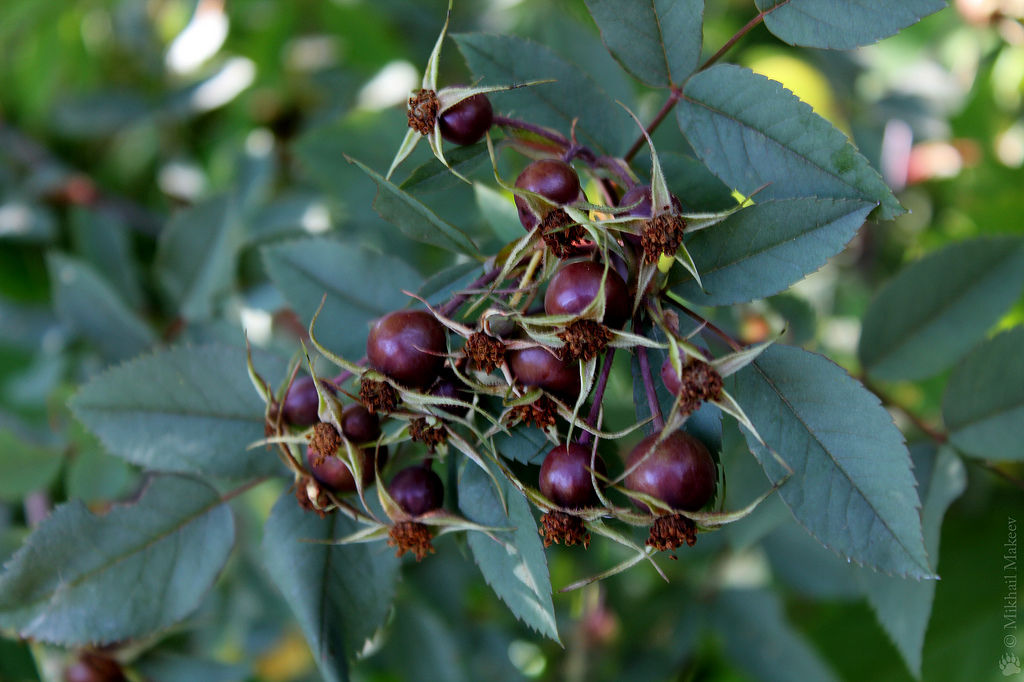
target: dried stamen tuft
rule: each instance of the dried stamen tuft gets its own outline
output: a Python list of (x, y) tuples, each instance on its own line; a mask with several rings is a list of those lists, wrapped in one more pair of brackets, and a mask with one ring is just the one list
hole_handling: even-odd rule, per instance
[(380, 413), (387, 414), (395, 410), (398, 404), (398, 395), (394, 388), (386, 382), (373, 380), (364, 378), (361, 382), (359, 396), (361, 402), (371, 414)]
[(548, 212), (540, 224), (541, 235), (547, 247), (559, 258), (564, 258), (574, 253), (574, 248), (580, 242), (586, 238), (587, 234), (585, 228), (577, 223), (562, 209), (558, 208)]
[(561, 350), (562, 360), (590, 360), (603, 352), (613, 337), (611, 330), (603, 324), (588, 319), (575, 319), (557, 336), (565, 343)]
[(679, 514), (662, 516), (656, 519), (650, 530), (650, 534), (646, 544), (660, 551), (676, 549), (684, 544), (692, 547), (696, 542), (697, 537), (696, 526), (693, 521)]
[(554, 426), (556, 422), (557, 410), (556, 404), (548, 397), (542, 395), (536, 400), (528, 404), (520, 405), (512, 409), (511, 413), (511, 417), (526, 424), (534, 424), (539, 428), (543, 429), (548, 426)]
[(411, 438), (414, 442), (420, 442), (426, 445), (430, 452), (434, 452), (437, 446), (443, 443), (447, 440), (447, 432), (444, 426), (431, 427), (426, 418), (416, 418), (410, 422), (409, 431)]
[(552, 510), (542, 515), (541, 520), (541, 525), (538, 531), (542, 538), (545, 547), (555, 544), (561, 543), (567, 546), (581, 544), (587, 549), (590, 541), (590, 534), (585, 528), (583, 521), (580, 517), (556, 510)]
[(691, 358), (682, 368), (680, 379), (680, 410), (683, 415), (689, 414), (697, 410), (703, 402), (719, 399), (723, 388), (723, 382), (721, 376), (713, 366), (705, 362)]
[(420, 89), (415, 95), (408, 100), (408, 110), (407, 114), (409, 127), (424, 135), (428, 135), (434, 130), (440, 108), (440, 103), (435, 91), (428, 89)]
[(401, 557), (406, 551), (415, 555), (417, 561), (420, 561), (435, 550), (432, 544), (432, 534), (426, 525), (413, 521), (401, 521), (390, 527), (388, 545), (393, 547), (397, 547), (396, 556)]
[(657, 215), (643, 223), (641, 243), (644, 254), (644, 262), (648, 264), (656, 263), (662, 255), (674, 256), (682, 242), (686, 225), (685, 220), (680, 216), (665, 213)]
[(314, 427), (312, 437), (310, 441), (310, 447), (314, 453), (314, 463), (317, 467), (322, 463), (325, 457), (334, 456), (342, 442), (341, 438), (334, 426), (325, 422), (318, 422)]
[(468, 337), (464, 347), (464, 351), (474, 369), (489, 373), (501, 365), (504, 361), (506, 348), (503, 342), (483, 332), (475, 332)]

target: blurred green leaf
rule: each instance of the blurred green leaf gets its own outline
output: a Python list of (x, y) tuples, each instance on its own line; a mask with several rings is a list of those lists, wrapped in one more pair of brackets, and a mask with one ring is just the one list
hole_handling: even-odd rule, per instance
[(523, 236), (523, 226), (519, 219), (517, 210), (513, 200), (501, 192), (481, 183), (474, 183), (473, 189), (477, 206), (496, 236), (504, 242), (510, 242), (519, 239)]
[(67, 646), (97, 645), (146, 636), (180, 621), (195, 609), (221, 571), (235, 542), (234, 517), (213, 488), (193, 479), (171, 476), (154, 478), (135, 504), (116, 507), (101, 517), (93, 515), (77, 500), (58, 507), (33, 533), (0, 574), (0, 625), (14, 629), (23, 637)]
[(486, 143), (478, 143), (467, 146), (458, 146), (445, 150), (445, 157), (450, 167), (443, 166), (435, 157), (417, 167), (400, 185), (400, 189), (411, 194), (417, 194), (425, 192), (438, 192), (450, 190), (460, 186), (464, 181), (452, 173), (452, 169), (466, 177), (485, 164), (489, 165), (489, 156)]
[[(9, 197), (0, 204), (0, 243), (8, 241), (18, 241), (34, 243), (46, 243), (51, 242), (57, 237), (57, 224), (52, 212), (44, 207)], [(0, 189), (4, 184), (0, 179)]]
[[(396, 678), (408, 682), (462, 682), (470, 679), (463, 665), (466, 652), (460, 651), (458, 632), (449, 626), (448, 622), (423, 604), (413, 603), (403, 609), (402, 615), (392, 625), (388, 644), (382, 653), (390, 668), (400, 676)], [(415, 655), (410, 655), (409, 645), (415, 641)]]
[(766, 299), (766, 303), (785, 320), (787, 325), (785, 338), (788, 345), (801, 346), (814, 340), (816, 335), (817, 317), (815, 310), (805, 299), (789, 294), (780, 294)]
[(950, 366), (986, 333), (1020, 296), (1024, 285), (1024, 238), (985, 238), (955, 243), (912, 263), (893, 278), (878, 294), (865, 314), (858, 352), (862, 364), (872, 377), (889, 380), (926, 378)]
[(66, 99), (58, 104), (53, 112), (54, 126), (62, 134), (69, 137), (94, 138), (111, 136), (130, 126), (147, 113), (148, 107), (141, 94), (128, 90), (117, 91), (95, 91), (83, 96)]
[(54, 303), (58, 316), (74, 330), (95, 345), (106, 359), (121, 360), (137, 355), (154, 343), (157, 338), (152, 330), (130, 310), (113, 287), (88, 265), (74, 258), (51, 252), (47, 258), (54, 298)]
[(918, 22), (923, 17), (943, 9), (948, 4), (940, 0), (901, 0), (897, 2), (882, 0), (860, 0), (856, 2), (845, 0), (756, 0), (757, 8), (763, 13), (765, 26), (781, 40), (792, 45), (832, 49), (850, 49), (876, 42)]
[(469, 532), (468, 541), (474, 557), (487, 583), (518, 618), (539, 633), (559, 642), (559, 637), (551, 596), (551, 589), (547, 561), (530, 505), (522, 494), (503, 476), (498, 476), (502, 489), (502, 495), (508, 506), (508, 516), (503, 512), (502, 503), (490, 477), (478, 466), (466, 466), (459, 484), (459, 506), (467, 518), (483, 525), (514, 529), (509, 532), (501, 531), (490, 534)]
[(606, 46), (627, 71), (646, 84), (656, 87), (665, 87), (681, 84), (698, 66), (702, 45), (702, 31), (704, 0), (646, 0), (640, 3), (633, 0), (587, 0), (587, 6), (599, 28)]
[(494, 436), (495, 449), (502, 457), (526, 464), (540, 464), (547, 453), (554, 446), (540, 429), (525, 425), (517, 425), (506, 433), (500, 432)]
[(189, 320), (204, 319), (212, 314), (216, 299), (230, 287), (234, 278), (235, 257), (242, 240), (241, 222), (230, 199), (226, 197), (216, 197), (191, 207), (174, 215), (161, 234), (154, 268), (161, 285), (175, 305), (180, 315)]
[(492, 98), (496, 109), (567, 134), (577, 118), (576, 129), (580, 142), (601, 153), (622, 154), (638, 132), (626, 113), (607, 94), (600, 85), (572, 64), (565, 61), (545, 46), (514, 36), (482, 34), (459, 34), (453, 36), (475, 78), (482, 80), (484, 85), (515, 83), (552, 79), (556, 82), (519, 89), (506, 93), (496, 93)]
[(872, 215), (886, 221), (905, 212), (882, 179), (844, 135), (780, 84), (739, 66), (717, 65), (692, 77), (685, 86), (683, 98), (676, 107), (678, 123), (699, 158), (723, 181), (747, 196), (759, 190), (755, 201), (801, 197), (854, 199), (882, 204)]
[(79, 499), (88, 504), (105, 501), (119, 500), (137, 484), (138, 476), (135, 470), (123, 460), (110, 456), (95, 448), (91, 448), (79, 452), (70, 460), (65, 480), (66, 491), (69, 498)]
[(392, 552), (378, 544), (329, 545), (321, 542), (344, 538), (359, 529), (357, 524), (336, 512), (321, 519), (316, 513), (302, 509), (291, 492), (286, 492), (277, 500), (265, 525), (262, 546), (263, 563), (298, 620), (322, 675), (331, 682), (348, 679), (347, 658), (355, 655), (383, 623), (391, 607), (399, 564)]
[(71, 213), (70, 229), (76, 255), (100, 272), (111, 282), (121, 298), (134, 308), (141, 308), (145, 302), (139, 278), (139, 270), (133, 250), (127, 226), (115, 221), (110, 217), (93, 211), (77, 210)]
[[(775, 345), (728, 381), (729, 388), (767, 444), (794, 472), (778, 492), (800, 523), (823, 544), (846, 558), (888, 574), (932, 577), (922, 538), (919, 505), (909, 457), (902, 435), (876, 397), (827, 358), (797, 348)], [(744, 432), (748, 445), (772, 481), (779, 482), (787, 475), (784, 468), (750, 432)]]
[(824, 265), (827, 259), (840, 252), (855, 234), (876, 204), (857, 200), (799, 198), (765, 202), (742, 209), (718, 224), (696, 233), (686, 245), (701, 276), (703, 289), (683, 271), (687, 279), (672, 289), (681, 296), (697, 305), (725, 305), (760, 299), (782, 291)]
[(980, 344), (972, 350), (954, 370), (946, 387), (943, 403), (943, 417), (950, 434), (950, 442), (959, 450), (971, 456), (996, 460), (1024, 460), (1024, 339), (1024, 326), (1018, 326)]
[(365, 354), (366, 333), (372, 320), (394, 310), (405, 307), (412, 300), (401, 291), (416, 291), (423, 279), (400, 259), (372, 251), (362, 246), (324, 239), (305, 239), (267, 246), (262, 251), (268, 274), (304, 322), (310, 322), (326, 293), (327, 299), (314, 331), (319, 341), (333, 351), (354, 360)]
[(230, 664), (164, 653), (147, 654), (133, 663), (133, 667), (141, 673), (147, 681), (156, 682), (239, 682), (250, 678), (250, 671), (247, 665)]
[(45, 489), (49, 486), (60, 471), (64, 458), (60, 451), (28, 442), (8, 429), (0, 429), (0, 500), (8, 502), (16, 502), (22, 497), (32, 492)]
[[(111, 453), (141, 466), (158, 471), (187, 472), (229, 477), (247, 477), (264, 475), (280, 471), (280, 463), (275, 454), (264, 448), (247, 450), (249, 444), (264, 437), (264, 405), (254, 390), (247, 373), (244, 350), (219, 346), (201, 346), (162, 350), (110, 369), (83, 386), (70, 402), (71, 410), (102, 442)], [(257, 368), (271, 381), (285, 375), (284, 361), (258, 353), (255, 358)]]

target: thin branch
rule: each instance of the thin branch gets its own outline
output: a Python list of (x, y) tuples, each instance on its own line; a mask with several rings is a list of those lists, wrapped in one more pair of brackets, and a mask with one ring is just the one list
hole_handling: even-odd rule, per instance
[(652, 423), (655, 430), (659, 432), (664, 428), (664, 418), (657, 397), (650, 365), (647, 353), (647, 348), (640, 345), (637, 349), (637, 355), (649, 409), (653, 418)]
[[(600, 411), (611, 370), (615, 349), (610, 347), (605, 355), (601, 372), (593, 395), (591, 408), (586, 419), (586, 423), (591, 427), (596, 427)], [(589, 445), (594, 435), (588, 431), (583, 430), (578, 440), (581, 445)]]
[[(442, 316), (450, 318), (466, 300), (470, 299), (470, 294), (466, 293), (462, 293), (455, 296), (437, 310)], [(500, 272), (500, 268), (493, 267), (465, 288), (468, 290), (475, 290), (484, 287), (493, 282)]]
[(732, 350), (738, 352), (743, 350), (744, 346), (729, 334), (708, 320), (698, 313), (692, 310), (678, 300), (671, 296), (665, 296), (665, 299), (682, 312), (696, 321), (723, 340)]
[(715, 63), (743, 37), (759, 24), (763, 22), (765, 16), (779, 6), (777, 5), (761, 12), (752, 19), (726, 42), (719, 50), (700, 66), (699, 71), (705, 70)]
[[(647, 135), (651, 135), (662, 122), (680, 99), (682, 95), (682, 90), (673, 87), (671, 95), (656, 115), (650, 124), (646, 127)], [(640, 135), (626, 153), (623, 158), (627, 163), (637, 154), (644, 144), (646, 140), (646, 135)]]

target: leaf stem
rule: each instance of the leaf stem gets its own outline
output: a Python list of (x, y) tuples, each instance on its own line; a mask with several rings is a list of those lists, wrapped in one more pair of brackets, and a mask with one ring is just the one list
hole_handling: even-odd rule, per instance
[(541, 126), (523, 120), (510, 117), (495, 115), (493, 118), (493, 124), (522, 130), (531, 133), (560, 145), (567, 149), (572, 146), (569, 139), (556, 132)]
[[(586, 420), (587, 425), (594, 428), (596, 425), (604, 395), (606, 389), (615, 352), (615, 348), (609, 348), (606, 353), (603, 362), (602, 368), (592, 399), (592, 404)], [(593, 438), (593, 434), (583, 429), (578, 441), (582, 445), (589, 445)]]
[(640, 345), (637, 349), (637, 354), (640, 371), (650, 412), (652, 416), (652, 424), (655, 430), (659, 432), (664, 428), (664, 418), (657, 397), (646, 347)]
[(700, 66), (697, 72), (705, 70), (714, 64), (743, 37), (759, 24), (763, 22), (765, 16), (779, 6), (777, 5), (761, 12), (753, 18), (727, 41), (722, 47)]
[[(670, 96), (651, 122), (646, 128), (647, 135), (651, 135), (667, 116), (682, 96), (682, 90), (674, 86)], [(622, 158), (629, 163), (642, 147), (646, 140), (646, 135), (640, 135)]]

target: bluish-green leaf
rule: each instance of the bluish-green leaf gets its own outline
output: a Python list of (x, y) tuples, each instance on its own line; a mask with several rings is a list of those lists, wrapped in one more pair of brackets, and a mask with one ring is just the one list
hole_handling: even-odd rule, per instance
[(943, 9), (948, 4), (942, 0), (900, 0), (896, 2), (885, 0), (858, 0), (854, 2), (847, 0), (756, 0), (757, 8), (763, 12), (766, 27), (780, 39), (792, 45), (834, 49), (849, 49), (873, 43), (916, 23), (923, 17)]
[[(922, 538), (918, 498), (908, 452), (902, 435), (876, 397), (827, 358), (797, 348), (775, 345), (726, 383), (768, 446), (773, 449), (795, 473), (778, 491), (799, 522), (823, 544), (844, 557), (885, 573), (919, 578), (932, 576)], [(749, 446), (773, 483), (783, 480), (786, 470), (752, 434), (744, 432)]]
[(559, 642), (551, 595), (550, 581), (545, 553), (530, 506), (523, 495), (503, 477), (498, 477), (509, 512), (508, 517), (503, 513), (501, 501), (491, 479), (479, 466), (466, 466), (459, 483), (459, 506), (467, 518), (483, 525), (515, 529), (493, 533), (493, 537), (479, 532), (469, 532), (468, 541), (476, 561), (489, 585), (519, 619), (541, 634)]
[(58, 507), (33, 533), (8, 564), (0, 579), (0, 625), (16, 630), (20, 636), (67, 646), (107, 643), (146, 636), (180, 621), (195, 609), (224, 566), (234, 543), (235, 528), (231, 511), (212, 487), (191, 478), (171, 476), (154, 478), (136, 503), (111, 509), (105, 516), (95, 516), (76, 500)]
[(336, 512), (321, 519), (316, 513), (301, 508), (292, 494), (285, 492), (275, 505), (265, 525), (262, 552), (264, 565), (298, 620), (322, 675), (329, 682), (348, 680), (347, 659), (355, 654), (383, 623), (393, 599), (399, 564), (392, 551), (380, 544), (323, 545), (320, 541), (341, 539), (358, 530), (356, 523)]
[(689, 155), (677, 152), (659, 150), (658, 155), (669, 190), (675, 193), (686, 210), (697, 212), (707, 212), (727, 210), (736, 206), (736, 200), (732, 194), (732, 190), (717, 177), (701, 162)]
[(943, 417), (950, 434), (950, 441), (958, 449), (968, 455), (995, 460), (1024, 460), (1024, 326), (1018, 326), (982, 343), (972, 350), (954, 370), (947, 385), (943, 401)]
[[(859, 575), (868, 598), (882, 625), (894, 642), (914, 676), (920, 679), (924, 639), (931, 613), (936, 585), (934, 580), (912, 581), (861, 571)], [(933, 565), (938, 565), (942, 521), (948, 508), (964, 491), (967, 483), (965, 467), (959, 457), (949, 448), (943, 448), (936, 453), (933, 447), (917, 448), (914, 461), (923, 500), (921, 516), (926, 549)]]
[(495, 94), (492, 98), (498, 110), (511, 112), (536, 124), (553, 128), (567, 135), (577, 117), (576, 131), (580, 142), (601, 153), (620, 154), (625, 152), (636, 133), (636, 128), (622, 108), (612, 100), (600, 85), (574, 65), (564, 60), (545, 46), (515, 36), (482, 34), (459, 34), (453, 36), (476, 80), (481, 79), (485, 85), (523, 82), (552, 79), (556, 82)]
[(702, 31), (704, 0), (587, 0), (587, 7), (601, 31), (603, 42), (624, 68), (641, 81), (655, 87), (666, 87), (683, 82), (698, 66), (702, 45)]
[(798, 198), (759, 203), (737, 212), (719, 224), (696, 233), (686, 245), (700, 273), (704, 290), (682, 270), (687, 279), (673, 289), (684, 298), (699, 305), (724, 305), (760, 299), (782, 291), (824, 265), (829, 258), (840, 252), (855, 234), (875, 204), (860, 200)]
[(83, 209), (71, 213), (70, 228), (72, 241), (77, 255), (92, 266), (113, 284), (118, 293), (132, 308), (144, 306), (145, 299), (140, 282), (138, 268), (132, 246), (128, 226), (108, 215)]
[(422, 278), (409, 266), (399, 259), (372, 251), (362, 246), (324, 239), (305, 239), (264, 247), (263, 258), (269, 275), (304, 322), (308, 325), (326, 293), (327, 299), (315, 330), (317, 338), (331, 350), (355, 361), (365, 353), (366, 333), (372, 320), (396, 309), (405, 307), (411, 299), (401, 291), (417, 291)]
[(139, 671), (147, 682), (238, 682), (250, 679), (252, 674), (249, 666), (242, 664), (229, 664), (211, 660), (206, 660), (158, 651), (154, 653), (149, 653), (141, 659), (134, 662), (132, 667)]
[[(255, 391), (247, 374), (244, 350), (218, 346), (201, 346), (167, 349), (115, 367), (98, 376), (81, 388), (70, 403), (73, 412), (102, 442), (111, 453), (144, 467), (160, 471), (187, 472), (229, 477), (260, 476), (280, 471), (280, 463), (275, 453), (265, 448), (246, 450), (249, 444), (264, 437), (264, 404)], [(284, 362), (261, 354), (256, 356), (257, 369), (271, 382), (285, 375)]]
[(678, 123), (700, 159), (722, 180), (747, 196), (760, 189), (755, 201), (798, 197), (841, 198), (881, 203), (872, 215), (885, 221), (905, 212), (879, 175), (843, 134), (779, 83), (735, 65), (717, 65), (692, 77), (685, 86), (683, 98), (676, 107)]
[(494, 441), (495, 448), (500, 456), (527, 464), (534, 464), (539, 465), (548, 451), (554, 447), (541, 430), (535, 427), (526, 425), (519, 425), (504, 433), (495, 434)]
[(8, 502), (16, 502), (29, 493), (47, 488), (59, 472), (64, 459), (60, 450), (28, 442), (7, 429), (0, 429), (0, 500)]
[(926, 378), (948, 367), (969, 350), (1021, 295), (1024, 284), (1024, 238), (984, 238), (952, 244), (913, 263), (896, 275), (878, 294), (865, 314), (858, 352), (862, 364), (872, 377), (888, 380), (914, 380)]
[(234, 268), (237, 251), (243, 239), (243, 233), (236, 209), (228, 197), (217, 197), (191, 207), (174, 215), (160, 236), (155, 265), (157, 276), (164, 290), (177, 307), (179, 314), (190, 320), (208, 318), (213, 311), (215, 300), (229, 288), (234, 278)]
[(357, 160), (349, 160), (363, 171), (376, 183), (378, 190), (373, 205), (382, 218), (396, 226), (409, 238), (445, 249), (459, 254), (480, 255), (479, 249), (465, 232), (436, 215), (431, 209), (369, 167)]
[(108, 282), (103, 279), (92, 267), (73, 258), (53, 252), (48, 255), (47, 260), (56, 311), (59, 317), (98, 348), (102, 355), (109, 360), (122, 360), (138, 354), (155, 342), (155, 334), (127, 305)]

